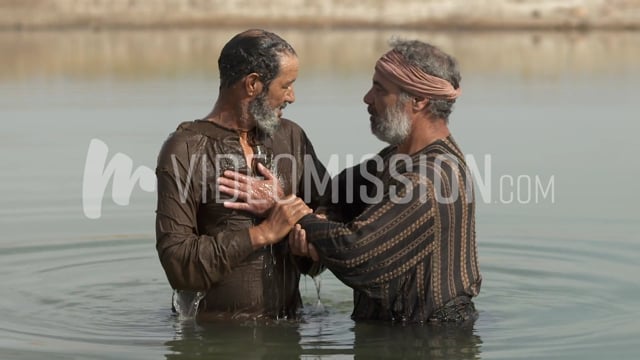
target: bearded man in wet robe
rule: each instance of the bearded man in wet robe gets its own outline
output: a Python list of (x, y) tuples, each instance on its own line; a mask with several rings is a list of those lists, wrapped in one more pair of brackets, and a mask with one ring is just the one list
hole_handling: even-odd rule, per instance
[[(312, 171), (324, 177), (326, 172), (304, 132), (296, 123), (280, 117), (285, 106), (295, 100), (293, 85), (298, 75), (298, 58), (292, 46), (276, 34), (262, 30), (248, 30), (233, 37), (222, 49), (218, 62), (220, 74), (219, 94), (212, 111), (202, 119), (181, 123), (164, 143), (157, 161), (158, 200), (156, 215), (156, 246), (160, 261), (174, 293), (173, 306), (180, 313), (192, 311), (195, 304), (199, 318), (294, 318), (301, 304), (298, 286), (300, 274), (315, 274), (323, 268), (308, 258), (293, 255), (282, 240), (300, 218), (322, 203), (322, 198), (316, 188), (305, 188), (299, 184), (305, 172)], [(238, 196), (240, 200), (256, 199), (258, 205), (244, 208), (245, 204), (227, 202), (220, 191), (218, 180), (224, 172), (232, 170), (236, 179), (242, 179), (252, 189)]]

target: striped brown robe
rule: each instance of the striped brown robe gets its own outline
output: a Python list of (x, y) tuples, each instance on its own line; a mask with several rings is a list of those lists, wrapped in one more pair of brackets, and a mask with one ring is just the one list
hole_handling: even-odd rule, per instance
[[(354, 309), (352, 317), (356, 319), (420, 322), (432, 320), (444, 310), (460, 308), (460, 304), (468, 304), (475, 314), (470, 298), (479, 294), (481, 279), (478, 265), (475, 235), (475, 210), (472, 181), (462, 153), (451, 136), (434, 142), (410, 157), (410, 161), (394, 161), (395, 147), (388, 147), (379, 154), (381, 161), (377, 164), (372, 159), (360, 166), (343, 171), (334, 181), (333, 193), (339, 196), (337, 203), (328, 210), (330, 221), (310, 215), (300, 220), (309, 241), (315, 245), (324, 264), (344, 283), (354, 289)], [(445, 314), (438, 319), (448, 320), (453, 316)]]

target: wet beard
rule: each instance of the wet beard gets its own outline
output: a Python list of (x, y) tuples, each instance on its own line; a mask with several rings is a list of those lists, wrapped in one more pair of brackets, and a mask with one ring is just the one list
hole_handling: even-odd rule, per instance
[(392, 145), (397, 145), (406, 140), (409, 135), (411, 128), (411, 122), (410, 120), (404, 111), (404, 102), (398, 102), (395, 106), (386, 108), (384, 115), (378, 116), (374, 116), (371, 125), (372, 133), (379, 139)]
[(253, 117), (259, 130), (268, 136), (271, 137), (278, 127), (280, 123), (280, 119), (275, 109), (270, 107), (267, 102), (267, 93), (263, 92), (254, 99), (249, 105), (249, 112)]

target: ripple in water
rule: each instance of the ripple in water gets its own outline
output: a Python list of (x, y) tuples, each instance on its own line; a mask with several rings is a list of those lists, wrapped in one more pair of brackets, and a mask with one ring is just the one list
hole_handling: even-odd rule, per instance
[(639, 288), (637, 278), (623, 275), (636, 273), (635, 254), (629, 249), (613, 250), (613, 242), (551, 237), (543, 238), (513, 236), (483, 242), (480, 247), (481, 253), (481, 270), (485, 278), (481, 294), (476, 303), (481, 313), (475, 328), (481, 333), (484, 342), (483, 353), (489, 358), (504, 359), (527, 358), (600, 358), (609, 354), (618, 354), (632, 351), (631, 344), (635, 343), (634, 329), (638, 321), (636, 306), (632, 299)]
[(4, 316), (0, 329), (0, 358), (70, 358), (184, 359), (205, 356), (220, 358), (333, 358), (370, 357), (452, 359), (577, 358), (598, 358), (608, 353), (633, 354), (638, 319), (634, 301), (639, 286), (635, 278), (637, 246), (629, 243), (616, 249), (615, 243), (579, 239), (539, 238), (511, 236), (480, 242), (481, 269), (484, 277), (482, 292), (476, 303), (481, 315), (474, 326), (468, 328), (388, 325), (355, 323), (348, 318), (352, 307), (351, 291), (326, 271), (319, 279), (303, 278), (301, 285), (305, 305), (300, 322), (276, 321), (269, 324), (224, 322), (200, 324), (191, 319), (174, 316), (171, 312), (171, 291), (157, 258), (152, 240), (110, 240), (31, 247), (16, 247), (0, 250), (0, 279), (5, 290), (0, 301)]

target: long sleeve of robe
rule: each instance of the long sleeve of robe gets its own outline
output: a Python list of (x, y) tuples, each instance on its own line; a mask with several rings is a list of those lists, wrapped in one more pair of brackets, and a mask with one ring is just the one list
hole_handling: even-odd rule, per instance
[(346, 170), (338, 176), (340, 200), (329, 214), (342, 221), (328, 221), (309, 214), (300, 223), (306, 231), (307, 239), (316, 247), (324, 264), (343, 282), (354, 289), (354, 319), (413, 321), (427, 321), (434, 311), (459, 296), (473, 297), (478, 294), (481, 282), (477, 259), (472, 181), (461, 153), (451, 137), (435, 142), (411, 157), (393, 158), (394, 151), (388, 148), (381, 153), (377, 164), (371, 160), (362, 166)]
[[(160, 152), (156, 170), (158, 189), (158, 199), (156, 215), (156, 246), (160, 262), (173, 289), (207, 292), (200, 308), (201, 312), (236, 313), (273, 316), (293, 316), (301, 304), (298, 283), (301, 273), (313, 275), (323, 269), (306, 258), (292, 256), (285, 241), (272, 246), (253, 250), (248, 229), (263, 220), (245, 212), (227, 209), (223, 206), (224, 196), (217, 192), (216, 180), (226, 168), (251, 174), (251, 165), (247, 164), (236, 132), (207, 121), (184, 122), (165, 142)], [(316, 172), (316, 176), (325, 176), (326, 170), (318, 160), (311, 144), (301, 128), (289, 120), (282, 119), (280, 127), (272, 138), (260, 139), (260, 144), (270, 150), (273, 156), (273, 171), (281, 183), (286, 194), (294, 193), (303, 198), (313, 209), (321, 204), (324, 196), (315, 186), (301, 186), (307, 172)]]

